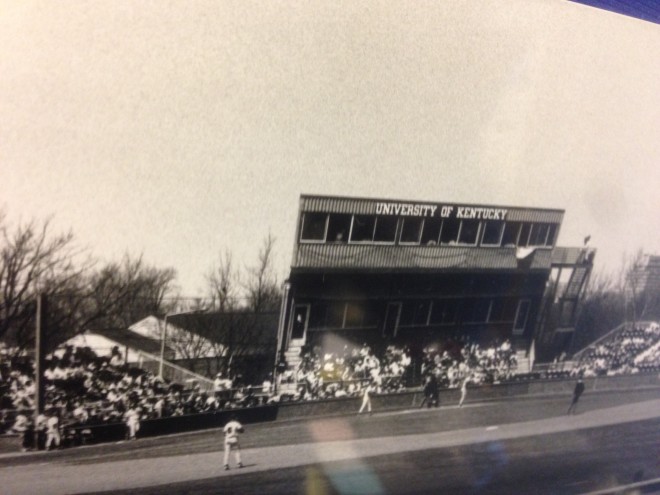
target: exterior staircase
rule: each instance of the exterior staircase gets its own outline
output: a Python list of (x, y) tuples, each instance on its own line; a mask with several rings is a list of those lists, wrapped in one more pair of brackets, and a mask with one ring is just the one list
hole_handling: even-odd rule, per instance
[(524, 350), (520, 350), (516, 352), (517, 365), (516, 374), (520, 374), (529, 373), (531, 370), (531, 361), (527, 354)]
[(291, 343), (287, 349), (284, 354), (289, 370), (296, 370), (299, 366), (302, 361), (301, 355), (302, 344), (298, 345), (298, 344)]

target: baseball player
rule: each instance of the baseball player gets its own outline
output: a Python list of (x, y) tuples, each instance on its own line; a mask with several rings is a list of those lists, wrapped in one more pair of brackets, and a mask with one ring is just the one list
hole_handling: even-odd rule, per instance
[(57, 448), (61, 447), (60, 446), (61, 438), (59, 428), (60, 426), (59, 413), (57, 410), (53, 409), (51, 413), (46, 422), (46, 432), (47, 434), (45, 446), (46, 450), (51, 450), (51, 446), (53, 445)]
[(460, 391), (461, 391), (461, 394), (459, 402), (459, 407), (462, 407), (467, 395), (467, 387), (468, 383), (470, 380), (470, 376), (468, 375), (469, 376), (465, 377), (462, 383)]
[(140, 428), (140, 415), (137, 407), (131, 406), (124, 415), (124, 418), (127, 429), (127, 439), (132, 440), (136, 440), (136, 435)]
[(374, 384), (371, 382), (369, 382), (363, 391), (363, 400), (361, 406), (359, 410), (358, 415), (362, 413), (364, 410), (366, 408), (370, 416), (372, 412), (370, 393), (374, 391)]
[(224, 439), (224, 469), (229, 471), (229, 455), (231, 450), (234, 449), (236, 462), (239, 468), (244, 468), (241, 459), (239, 439), (239, 434), (244, 433), (244, 428), (240, 422), (232, 415), (229, 422), (224, 427), (223, 431), (225, 436)]
[(580, 375), (574, 389), (572, 401), (568, 409), (567, 414), (570, 414), (575, 412), (578, 401), (585, 389), (585, 385), (581, 376)]

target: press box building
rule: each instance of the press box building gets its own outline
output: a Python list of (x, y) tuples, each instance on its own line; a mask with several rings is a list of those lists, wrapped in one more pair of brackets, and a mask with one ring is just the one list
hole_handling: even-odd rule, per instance
[(555, 246), (564, 214), (564, 210), (519, 207), (303, 195), (300, 199), (297, 227), (290, 274), (285, 286), (278, 331), (279, 356), (292, 368), (298, 363), (301, 347), (319, 345), (327, 349), (341, 345), (366, 343), (377, 348), (391, 343), (408, 346), (415, 357), (427, 346), (451, 337), (467, 337), (478, 342), (510, 339), (522, 357), (530, 362), (537, 355), (551, 356), (570, 345), (578, 302), (591, 270), (595, 251), (586, 247), (564, 248)]

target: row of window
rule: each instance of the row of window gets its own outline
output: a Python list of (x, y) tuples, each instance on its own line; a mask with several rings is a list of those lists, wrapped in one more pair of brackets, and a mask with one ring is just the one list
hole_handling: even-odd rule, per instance
[(306, 212), (301, 217), (300, 242), (372, 243), (414, 245), (478, 245), (492, 247), (528, 247), (553, 247), (557, 233), (558, 224), (535, 222), (515, 222), (488, 220), (406, 217)]
[[(455, 325), (458, 321), (465, 323), (514, 323), (513, 330), (524, 330), (530, 303), (528, 299), (506, 298), (470, 298), (461, 300), (455, 299), (444, 299), (391, 302), (385, 306), (375, 302), (344, 302), (316, 303), (309, 305), (299, 305), (305, 312), (309, 311), (308, 329), (329, 329), (377, 327), (384, 316), (384, 325), (396, 328), (403, 327)], [(305, 323), (300, 318), (299, 323)]]

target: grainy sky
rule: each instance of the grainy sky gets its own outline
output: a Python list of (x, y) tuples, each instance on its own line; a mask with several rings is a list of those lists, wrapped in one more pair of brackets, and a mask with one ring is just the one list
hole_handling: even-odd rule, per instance
[(237, 264), (252, 263), (269, 230), (276, 238), (276, 266), (280, 281), (286, 276), (291, 258), (299, 194), (316, 193), (432, 201), (561, 208), (567, 210), (558, 243), (579, 246), (587, 233), (598, 250), (596, 270), (615, 270), (625, 254), (639, 249), (660, 255), (660, 26), (562, 0), (454, 1), (289, 1), (285, 2), (213, 1), (120, 1), (69, 2), (0, 0), (0, 206), (11, 222), (52, 216), (56, 230), (73, 230), (79, 242), (104, 260), (119, 259), (123, 253), (141, 254), (153, 265), (176, 267), (183, 295), (202, 294), (205, 274), (223, 252), (230, 249)]

